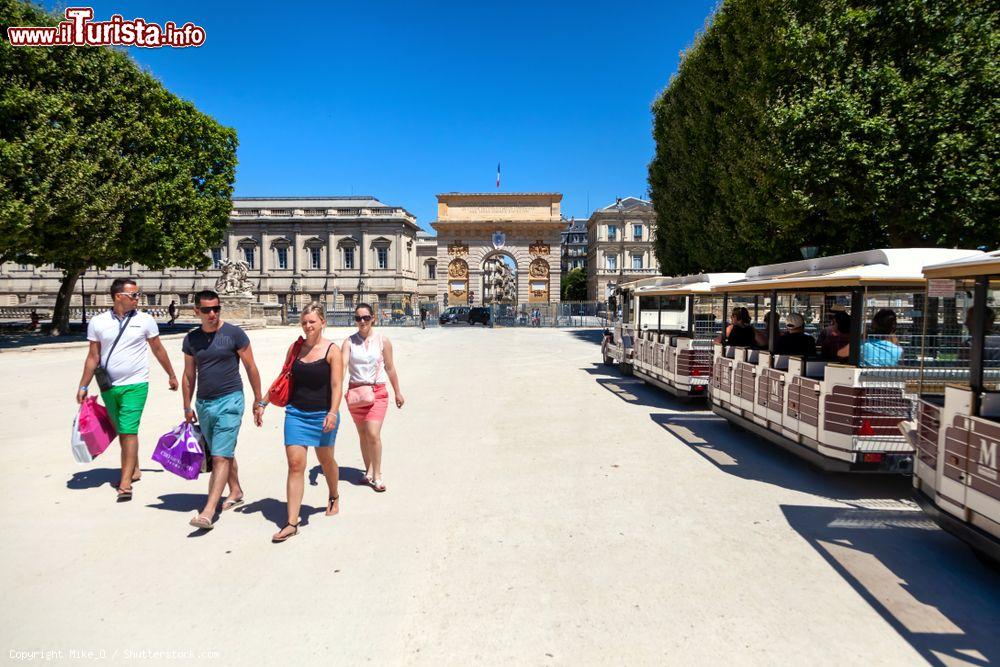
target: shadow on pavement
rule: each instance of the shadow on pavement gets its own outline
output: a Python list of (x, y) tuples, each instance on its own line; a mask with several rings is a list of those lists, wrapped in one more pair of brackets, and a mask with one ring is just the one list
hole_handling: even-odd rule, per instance
[[(114, 468), (95, 468), (74, 473), (66, 484), (67, 488), (76, 490), (96, 488), (106, 484), (113, 486), (117, 486), (120, 481), (120, 469)], [(143, 474), (153, 473), (155, 474), (163, 471), (159, 469), (140, 469)], [(142, 479), (132, 482), (135, 484), (141, 484)]]
[(1000, 659), (1000, 574), (980, 563), (965, 545), (937, 528), (929, 518), (920, 512), (782, 505), (782, 510), (790, 526), (798, 533), (905, 639), (930, 663), (939, 665), (954, 664), (958, 661), (974, 665), (996, 664)]
[(572, 329), (567, 331), (568, 334), (582, 341), (595, 344), (599, 346), (602, 342), (604, 336), (603, 329), (597, 328), (599, 329)]
[(668, 394), (648, 385), (639, 378), (624, 375), (614, 367), (606, 366), (599, 362), (595, 362), (591, 367), (580, 369), (596, 377), (597, 384), (627, 403), (660, 409), (689, 412), (705, 410), (705, 403), (701, 401), (684, 401), (676, 399)]
[[(288, 520), (287, 507), (285, 501), (272, 498), (265, 498), (237, 508), (231, 511), (243, 514), (252, 514), (259, 513), (267, 520), (280, 529), (285, 526)], [(325, 512), (325, 507), (318, 507), (302, 504), (299, 513), (301, 527), (309, 524), (309, 517), (315, 514)]]
[[(338, 468), (339, 481), (348, 483), (357, 486), (369, 486), (364, 477), (364, 471), (358, 468), (342, 466)], [(309, 485), (318, 486), (318, 479), (322, 474), (322, 467), (317, 464), (309, 471)]]
[(159, 503), (153, 503), (146, 506), (148, 507), (163, 510), (178, 512), (186, 512), (199, 511), (204, 508), (206, 500), (206, 493), (177, 493), (158, 496)]

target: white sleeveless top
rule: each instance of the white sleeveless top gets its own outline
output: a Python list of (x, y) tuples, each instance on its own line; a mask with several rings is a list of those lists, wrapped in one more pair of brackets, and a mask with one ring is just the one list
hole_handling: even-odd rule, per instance
[(382, 343), (381, 334), (372, 332), (366, 342), (357, 332), (347, 339), (347, 343), (350, 347), (350, 354), (348, 367), (349, 375), (349, 382), (363, 384), (385, 384), (387, 379), (382, 352)]

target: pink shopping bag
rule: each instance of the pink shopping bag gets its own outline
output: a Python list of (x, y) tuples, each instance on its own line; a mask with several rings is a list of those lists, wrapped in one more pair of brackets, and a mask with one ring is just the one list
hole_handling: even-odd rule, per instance
[(95, 458), (105, 451), (112, 441), (117, 437), (117, 433), (106, 408), (98, 402), (96, 397), (88, 397), (82, 404), (78, 415), (77, 426), (80, 436), (84, 441), (91, 456)]
[(171, 472), (183, 478), (190, 480), (197, 479), (200, 472), (204, 453), (190, 423), (184, 422), (170, 432), (160, 437), (151, 459), (160, 463), (166, 471)]

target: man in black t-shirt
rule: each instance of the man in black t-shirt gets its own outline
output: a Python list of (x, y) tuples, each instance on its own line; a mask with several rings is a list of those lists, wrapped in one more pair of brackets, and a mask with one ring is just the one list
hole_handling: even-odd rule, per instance
[(776, 339), (775, 354), (811, 357), (816, 354), (816, 343), (814, 338), (804, 332), (804, 319), (800, 313), (789, 313), (785, 320), (786, 331)]
[[(222, 321), (219, 295), (206, 289), (195, 296), (195, 312), (201, 321), (201, 326), (188, 332), (182, 343), (185, 365), (182, 387), (185, 420), (191, 423), (198, 422), (209, 447), (213, 465), (206, 504), (202, 512), (188, 523), (193, 526), (207, 530), (212, 528), (216, 509), (227, 484), (230, 491), (221, 509), (225, 511), (243, 503), (243, 494), (239, 483), (235, 449), (244, 411), (243, 383), (239, 372), (240, 361), (244, 365), (257, 405), (262, 399), (260, 379), (247, 334), (239, 327)], [(197, 385), (196, 411), (191, 408), (192, 393)], [(255, 414), (255, 425), (261, 426), (259, 415)]]

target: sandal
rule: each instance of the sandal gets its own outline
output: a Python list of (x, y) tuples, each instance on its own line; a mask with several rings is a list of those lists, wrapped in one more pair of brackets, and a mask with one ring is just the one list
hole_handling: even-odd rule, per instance
[[(328, 502), (326, 513), (327, 516), (331, 516), (337, 514), (332, 511), (335, 504), (339, 499), (339, 495), (337, 496), (333, 496), (329, 497)], [(338, 510), (339, 513), (339, 507)]]
[(189, 521), (189, 525), (201, 529), (206, 530), (210, 530), (214, 528), (214, 523), (209, 519), (201, 515), (199, 515)]
[(124, 502), (131, 501), (133, 497), (133, 492), (131, 488), (127, 489), (122, 489), (119, 487), (115, 487), (118, 495), (117, 496), (116, 502)]
[(226, 511), (234, 508), (244, 503), (244, 496), (241, 494), (240, 498), (228, 499), (224, 501), (221, 508), (221, 513)]
[(386, 491), (386, 487), (381, 478), (377, 478), (372, 481), (372, 486), (375, 491), (380, 493)]
[[(272, 543), (279, 543), (283, 542), (299, 533), (299, 526), (301, 522), (294, 524), (288, 523), (277, 533), (272, 538)], [(290, 527), (294, 529), (293, 532), (281, 537), (281, 532)]]

